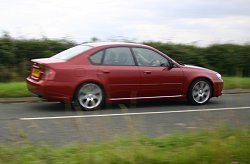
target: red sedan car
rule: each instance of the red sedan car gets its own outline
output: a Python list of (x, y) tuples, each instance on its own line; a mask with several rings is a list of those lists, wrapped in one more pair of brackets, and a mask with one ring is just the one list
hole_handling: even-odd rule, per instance
[(199, 67), (188, 65), (183, 65), (179, 64), (163, 53), (149, 46), (140, 44), (128, 43), (87, 43), (70, 48), (49, 58), (35, 59), (32, 60), (32, 70), (30, 75), (27, 79), (27, 86), (30, 91), (45, 99), (52, 101), (71, 102), (75, 102), (84, 110), (93, 110), (101, 107), (106, 102), (111, 102), (137, 100), (146, 100), (170, 98), (179, 98), (186, 99), (193, 104), (201, 105), (207, 103), (211, 97), (219, 97), (222, 93), (223, 85), (223, 81), (220, 74), (211, 70)]

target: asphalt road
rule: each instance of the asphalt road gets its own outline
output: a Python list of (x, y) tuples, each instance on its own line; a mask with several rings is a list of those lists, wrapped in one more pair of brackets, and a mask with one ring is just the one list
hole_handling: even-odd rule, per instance
[(181, 101), (162, 101), (134, 104), (117, 104), (110, 106), (103, 110), (95, 111), (73, 111), (69, 105), (64, 105), (59, 103), (47, 102), (25, 103), (0, 104), (0, 143), (18, 143), (22, 142), (43, 143), (58, 145), (81, 141), (86, 142), (107, 140), (111, 140), (118, 137), (124, 137), (134, 135), (145, 135), (153, 137), (165, 135), (175, 132), (192, 131), (224, 126), (243, 127), (249, 127), (250, 123), (250, 94), (228, 94), (220, 97), (211, 99), (208, 104), (201, 106), (193, 106)]

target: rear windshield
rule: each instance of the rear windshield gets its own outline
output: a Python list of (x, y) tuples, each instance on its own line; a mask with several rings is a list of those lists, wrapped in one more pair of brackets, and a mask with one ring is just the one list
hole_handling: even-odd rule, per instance
[(68, 60), (88, 50), (92, 48), (91, 46), (83, 45), (80, 45), (73, 47), (69, 49), (63, 51), (51, 57), (63, 60)]

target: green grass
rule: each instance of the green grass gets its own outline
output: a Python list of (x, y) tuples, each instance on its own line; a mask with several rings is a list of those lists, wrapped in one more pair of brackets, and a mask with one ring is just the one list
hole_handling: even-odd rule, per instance
[(93, 164), (98, 163), (102, 164), (113, 163), (117, 163), (121, 164), (126, 163), (142, 164), (153, 163), (193, 164), (200, 163), (211, 163), (215, 164), (228, 163), (250, 163), (250, 128), (246, 129), (241, 129), (223, 128), (221, 129), (211, 130), (179, 134), (175, 134), (159, 138), (137, 137), (132, 137), (128, 139), (121, 139), (109, 142), (95, 143), (77, 143), (61, 147), (57, 147), (41, 145), (24, 144), (10, 145), (4, 145), (0, 146), (0, 163), (13, 163), (17, 164), (22, 163), (58, 163), (62, 164), (75, 163), (89, 163)]
[[(8, 83), (0, 83), (0, 97), (21, 97), (30, 96), (30, 94), (28, 90), (27, 91), (26, 83), (24, 82), (12, 82)], [(234, 89), (238, 88), (245, 89), (250, 89), (250, 77), (243, 77), (245, 78), (239, 77), (223, 77), (224, 83), (224, 89)]]
[(0, 83), (0, 97), (21, 97), (30, 96), (30, 92), (28, 90), (26, 86), (26, 83), (24, 82), (12, 82), (8, 83)]
[(250, 77), (223, 77), (225, 87), (224, 85), (224, 89), (234, 89), (238, 88), (245, 89), (250, 89)]

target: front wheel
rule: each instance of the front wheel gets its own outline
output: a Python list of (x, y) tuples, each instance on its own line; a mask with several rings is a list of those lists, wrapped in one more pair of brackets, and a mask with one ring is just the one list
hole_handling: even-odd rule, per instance
[(77, 91), (75, 98), (75, 100), (80, 107), (84, 110), (94, 110), (99, 109), (102, 105), (104, 100), (104, 96), (102, 88), (98, 85), (94, 83), (86, 83), (79, 87), (79, 88)]
[(212, 88), (210, 82), (208, 80), (204, 79), (198, 79), (194, 81), (193, 81), (189, 88), (188, 93), (188, 99), (192, 104), (197, 105), (202, 105), (208, 102), (211, 97), (212, 92)]

